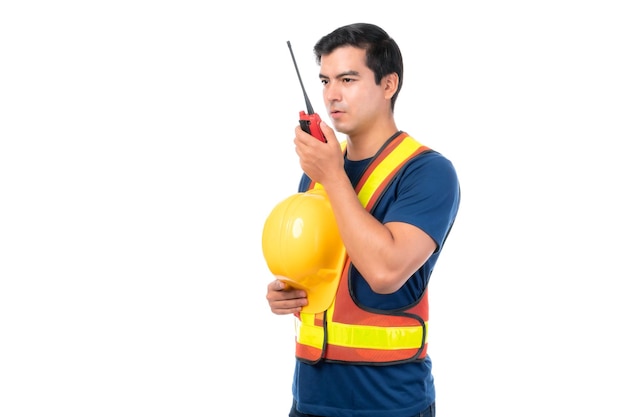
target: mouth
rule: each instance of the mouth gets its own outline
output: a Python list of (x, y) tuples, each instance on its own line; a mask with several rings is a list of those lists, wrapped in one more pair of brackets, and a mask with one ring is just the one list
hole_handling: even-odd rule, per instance
[(344, 112), (342, 111), (336, 110), (332, 110), (329, 112), (329, 116), (334, 119), (336, 119), (340, 117), (340, 116), (344, 114)]

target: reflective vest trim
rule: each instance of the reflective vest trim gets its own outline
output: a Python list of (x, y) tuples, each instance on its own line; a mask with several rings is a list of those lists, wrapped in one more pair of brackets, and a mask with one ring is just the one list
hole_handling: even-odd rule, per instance
[[(346, 258), (337, 297), (326, 312), (314, 314), (308, 313), (296, 313), (296, 355), (299, 359), (312, 363), (324, 358), (330, 361), (372, 363), (395, 363), (420, 359), (426, 356), (428, 328), (428, 302), (426, 290), (421, 300), (403, 311), (391, 312), (375, 312), (363, 310), (357, 306), (348, 294), (347, 285), (351, 262)], [(402, 131), (397, 136), (392, 137), (374, 158), (355, 188), (361, 203), (368, 211), (372, 211), (389, 184), (404, 164), (418, 154), (428, 149)], [(341, 299), (348, 303), (342, 315), (335, 311), (337, 299)], [(322, 188), (321, 184), (311, 183), (308, 188)], [(345, 150), (346, 145), (344, 141), (341, 146)]]
[[(404, 163), (416, 155), (428, 149), (413, 138), (409, 137), (405, 132), (396, 137), (375, 157), (373, 162), (364, 173), (361, 179), (355, 188), (360, 202), (367, 210), (371, 212), (390, 181), (400, 169)], [(323, 188), (321, 184), (317, 183), (312, 183), (309, 188)], [(345, 150), (347, 143), (342, 141), (341, 146)]]
[[(316, 317), (317, 314), (300, 314), (300, 319), (295, 321), (296, 329), (297, 341), (302, 344), (321, 349), (323, 348), (324, 340), (324, 330), (323, 326), (315, 325)], [(322, 315), (325, 313), (317, 313)]]
[(329, 329), (328, 343), (334, 345), (359, 348), (380, 349), (416, 349), (421, 347), (424, 338), (423, 327), (394, 327), (384, 328), (373, 326), (369, 326), (349, 325), (341, 323), (331, 323), (332, 331)]
[(355, 190), (358, 194), (359, 199), (364, 207), (370, 212), (384, 190), (380, 189), (386, 178), (390, 178), (396, 174), (406, 161), (414, 156), (416, 152), (422, 148), (421, 144), (414, 140), (402, 140), (390, 149), (385, 149), (384, 154), (379, 155), (384, 159), (373, 168), (372, 172), (368, 168), (363, 177), (366, 181), (358, 184)]

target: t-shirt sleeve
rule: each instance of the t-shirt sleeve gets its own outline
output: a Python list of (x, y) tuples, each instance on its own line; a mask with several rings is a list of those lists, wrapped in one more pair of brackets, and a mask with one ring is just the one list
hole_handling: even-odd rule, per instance
[(406, 165), (401, 171), (399, 176), (393, 183), (395, 196), (383, 219), (383, 223), (394, 222), (404, 222), (416, 226), (433, 238), (437, 245), (437, 252), (442, 245), (454, 221), (458, 208), (460, 197), (460, 187), (455, 168), (450, 161), (437, 152), (431, 152), (417, 157)]

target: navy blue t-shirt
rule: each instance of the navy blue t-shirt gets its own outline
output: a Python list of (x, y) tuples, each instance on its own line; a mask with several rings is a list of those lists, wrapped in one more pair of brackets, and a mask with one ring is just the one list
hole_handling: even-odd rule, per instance
[[(322, 362), (312, 365), (296, 360), (292, 389), (299, 411), (306, 414), (341, 417), (411, 417), (428, 407), (435, 399), (435, 390), (430, 359), (428, 355), (423, 361), (389, 366), (350, 365)], [(445, 240), (454, 222), (458, 210), (460, 191), (456, 172), (450, 161), (435, 151), (428, 151), (419, 155), (404, 166), (374, 209), (373, 215), (383, 223), (392, 222), (405, 222), (418, 227), (432, 237), (437, 244), (437, 249), (427, 262), (394, 294), (378, 294), (373, 292), (357, 270), (353, 270), (351, 284), (358, 301), (364, 305), (381, 309), (393, 309), (406, 306), (418, 300), (426, 287)], [(372, 159), (353, 161), (345, 159), (345, 170), (354, 187)], [(304, 174), (298, 191), (305, 192), (308, 179)]]

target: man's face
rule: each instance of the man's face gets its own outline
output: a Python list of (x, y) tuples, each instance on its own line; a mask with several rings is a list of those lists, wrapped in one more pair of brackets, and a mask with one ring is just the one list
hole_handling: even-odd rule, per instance
[(366, 50), (348, 46), (335, 49), (332, 53), (321, 57), (320, 66), (320, 76), (323, 86), (323, 96), (326, 108), (336, 130), (348, 135), (355, 135), (368, 130), (380, 117), (387, 117), (390, 111), (390, 104), (385, 95), (384, 82), (376, 86), (374, 72), (366, 66)]

